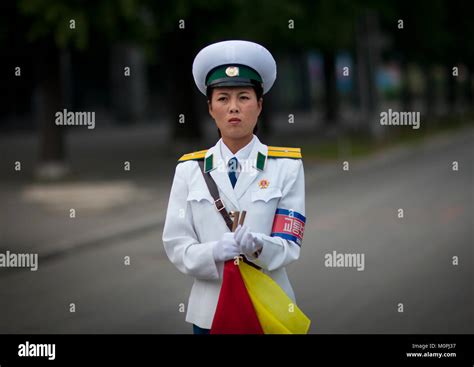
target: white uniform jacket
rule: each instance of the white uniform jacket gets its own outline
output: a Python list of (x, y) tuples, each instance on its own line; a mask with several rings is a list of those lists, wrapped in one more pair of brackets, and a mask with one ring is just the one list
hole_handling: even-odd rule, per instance
[(205, 182), (196, 157), (204, 160), (205, 170), (209, 172), (216, 184), (227, 211), (246, 211), (245, 225), (264, 242), (264, 246), (258, 258), (251, 260), (278, 283), (291, 299), (296, 300), (284, 266), (298, 259), (303, 235), (305, 218), (305, 200), (304, 171), (299, 148), (268, 147), (256, 139), (247, 164), (242, 167), (235, 188), (231, 185), (225, 163), (222, 158), (219, 142), (209, 150), (192, 153), (183, 156), (177, 165), (170, 195), (163, 235), (163, 242), (167, 255), (172, 263), (183, 273), (195, 277), (189, 300), (186, 321), (195, 324), (200, 327), (210, 329), (216, 308), (222, 281), (223, 263), (215, 263), (213, 256), (213, 246), (229, 230), (223, 218), (214, 205), (214, 201)]

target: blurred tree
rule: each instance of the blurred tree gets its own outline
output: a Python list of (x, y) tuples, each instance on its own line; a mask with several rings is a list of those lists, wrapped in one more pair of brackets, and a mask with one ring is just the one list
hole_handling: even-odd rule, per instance
[(169, 110), (173, 141), (186, 140), (201, 139), (202, 133), (199, 109), (197, 107), (197, 93), (194, 83), (191, 68), (193, 60), (198, 48), (197, 36), (203, 26), (201, 22), (217, 16), (220, 9), (211, 7), (213, 2), (176, 0), (172, 2), (157, 2), (152, 4), (153, 13), (158, 17), (161, 27), (161, 34), (159, 46), (160, 63), (166, 99)]
[(310, 33), (313, 47), (321, 49), (323, 53), (324, 61), (325, 97), (326, 121), (328, 125), (336, 125), (338, 120), (339, 100), (336, 84), (336, 54), (338, 50), (345, 49), (354, 50), (355, 33), (356, 25), (356, 14), (354, 2), (349, 0), (338, 0), (336, 1), (327, 1), (309, 2), (308, 8), (314, 6), (309, 14), (314, 14), (315, 18), (311, 24), (313, 28)]
[(414, 97), (410, 88), (408, 66), (411, 63), (419, 64), (425, 77), (425, 96), (426, 110), (429, 114), (434, 103), (433, 82), (432, 66), (441, 61), (441, 57), (447, 45), (447, 34), (444, 28), (445, 20), (445, 9), (447, 2), (443, 0), (421, 0), (414, 2), (393, 2), (394, 11), (382, 19), (386, 32), (390, 34), (394, 42), (391, 51), (399, 60), (401, 66), (402, 80), (402, 101), (404, 110), (411, 110)]
[[(30, 55), (28, 47), (25, 47), (25, 39), (23, 33), (19, 31), (28, 27), (29, 25), (26, 19), (17, 12), (17, 5), (13, 2), (0, 2), (0, 46), (4, 51), (0, 60), (0, 67), (3, 72), (2, 77), (1, 90), (2, 99), (0, 99), (0, 120), (2, 127), (6, 120), (2, 118), (11, 115), (18, 117), (22, 115), (26, 116), (31, 109), (31, 86), (33, 83), (33, 67), (34, 63)], [(15, 76), (15, 67), (20, 67), (21, 75), (21, 79)], [(18, 120), (16, 119), (14, 127), (18, 128)], [(15, 27), (11, 27), (14, 23)]]
[[(402, 68), (402, 75), (405, 79), (402, 88), (402, 99), (405, 110), (410, 110), (413, 99), (406, 79), (407, 75), (407, 64), (412, 63), (420, 65), (425, 77), (425, 110), (427, 115), (431, 114), (435, 103), (434, 96), (434, 80), (432, 70), (434, 65), (443, 65), (446, 71), (446, 94), (448, 105), (448, 109), (452, 111), (457, 99), (456, 89), (457, 77), (453, 75), (453, 67), (463, 63), (468, 66), (467, 70), (468, 74), (473, 70), (474, 50), (474, 44), (471, 40), (474, 29), (474, 22), (465, 15), (470, 13), (472, 7), (468, 1), (421, 0), (414, 2), (401, 2), (393, 1), (394, 13), (388, 14), (383, 19), (385, 30), (392, 36), (394, 41), (391, 53), (399, 58)], [(398, 20), (403, 20), (403, 30), (397, 27)], [(467, 94), (472, 93), (472, 88), (466, 88)]]
[(324, 60), (324, 70), (325, 120), (328, 125), (336, 125), (338, 118), (338, 96), (336, 83), (337, 79), (336, 60), (337, 51), (344, 49), (354, 51), (357, 16), (357, 4), (349, 0), (320, 1), (306, 0), (295, 1), (294, 7), (298, 10), (294, 12), (295, 24), (296, 25), (290, 41), (286, 36), (285, 42), (293, 47), (304, 50), (313, 49), (319, 49), (322, 51)]
[[(444, 10), (446, 13), (446, 28), (448, 33), (445, 44), (445, 52), (440, 55), (447, 66), (447, 76), (451, 82), (449, 85), (450, 90), (448, 94), (451, 96), (450, 101), (450, 107), (452, 110), (456, 101), (455, 82), (458, 78), (453, 75), (453, 67), (456, 66), (460, 67), (463, 63), (467, 68), (465, 77), (466, 81), (463, 90), (465, 94), (467, 105), (472, 109), (474, 105), (473, 91), (474, 71), (474, 44), (473, 40), (474, 30), (474, 22), (471, 17), (466, 14), (473, 14), (473, 3), (469, 1), (455, 1), (449, 3)], [(459, 76), (462, 77), (461, 70)]]
[(152, 43), (158, 34), (156, 26), (147, 8), (147, 2), (139, 0), (121, 0), (117, 1), (109, 0), (98, 1), (76, 0), (65, 1), (55, 0), (20, 0), (17, 4), (17, 12), (28, 21), (29, 25), (25, 33), (27, 42), (34, 48), (37, 68), (36, 73), (37, 77), (40, 106), (39, 119), (41, 147), (38, 171), (40, 176), (48, 178), (57, 178), (62, 176), (67, 170), (65, 159), (64, 137), (63, 128), (55, 125), (54, 120), (54, 113), (65, 108), (67, 92), (65, 88), (65, 70), (68, 66), (69, 49), (85, 50), (91, 42), (101, 42), (130, 41), (142, 45), (147, 53), (151, 54)]

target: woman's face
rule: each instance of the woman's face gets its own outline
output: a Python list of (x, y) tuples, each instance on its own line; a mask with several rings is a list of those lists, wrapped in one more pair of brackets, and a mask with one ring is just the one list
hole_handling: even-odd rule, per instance
[(255, 90), (251, 87), (218, 87), (213, 90), (212, 98), (209, 102), (209, 112), (215, 121), (224, 139), (233, 139), (238, 140), (252, 135), (253, 131), (262, 108), (263, 99), (257, 100)]

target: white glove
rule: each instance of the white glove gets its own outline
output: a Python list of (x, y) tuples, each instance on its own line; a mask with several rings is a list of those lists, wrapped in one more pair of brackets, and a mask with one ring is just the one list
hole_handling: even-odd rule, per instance
[(234, 233), (230, 232), (226, 232), (222, 237), (216, 244), (213, 249), (213, 254), (215, 262), (223, 262), (227, 260), (233, 259), (240, 254), (240, 249), (236, 242), (234, 237)]
[(244, 254), (248, 257), (253, 258), (257, 257), (255, 253), (263, 248), (263, 243), (250, 232), (250, 228), (244, 225), (243, 226), (239, 225), (235, 232), (235, 240), (240, 248), (240, 252)]

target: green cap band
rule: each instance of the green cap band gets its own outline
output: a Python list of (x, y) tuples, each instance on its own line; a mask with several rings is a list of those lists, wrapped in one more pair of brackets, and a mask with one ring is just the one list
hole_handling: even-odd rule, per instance
[(249, 80), (254, 80), (262, 84), (262, 79), (258, 73), (253, 69), (247, 66), (243, 65), (233, 65), (223, 65), (216, 68), (210, 71), (206, 79), (206, 86), (208, 86), (217, 80), (226, 80), (231, 81), (235, 78), (239, 80), (247, 79)]

